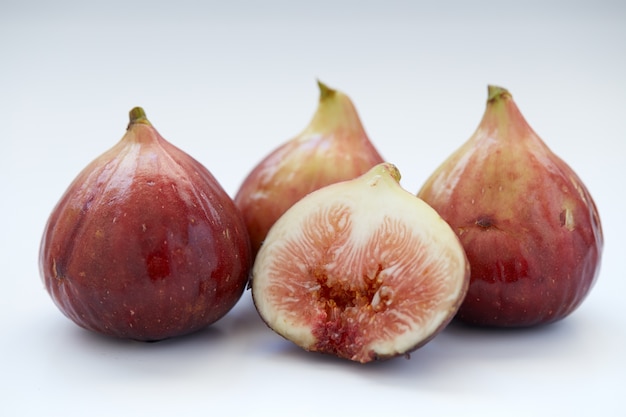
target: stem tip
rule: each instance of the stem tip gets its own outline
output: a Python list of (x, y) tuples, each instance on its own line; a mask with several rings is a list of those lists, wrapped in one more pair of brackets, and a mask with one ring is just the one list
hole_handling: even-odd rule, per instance
[(129, 113), (129, 122), (128, 127), (129, 127), (134, 124), (139, 123), (150, 125), (150, 123), (147, 118), (146, 114), (143, 108), (139, 107), (134, 107)]
[(491, 102), (496, 101), (502, 98), (510, 98), (512, 97), (509, 91), (505, 88), (493, 85), (488, 85), (488, 100), (486, 101)]
[(333, 96), (335, 93), (337, 91), (329, 87), (318, 79), (317, 81), (320, 91), (320, 101)]

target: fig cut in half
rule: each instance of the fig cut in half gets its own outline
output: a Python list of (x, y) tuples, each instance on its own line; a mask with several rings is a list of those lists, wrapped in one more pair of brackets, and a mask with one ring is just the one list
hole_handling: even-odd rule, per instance
[(428, 342), (449, 323), (464, 298), (469, 282), (469, 265), (459, 240), (447, 223), (427, 204), (401, 187), (399, 170), (391, 163), (381, 163), (355, 179), (329, 185), (311, 193), (296, 203), (281, 216), (271, 229), (255, 260), (251, 284), (254, 303), (261, 317), (272, 330), (308, 351), (316, 351), (363, 363), (407, 354)]

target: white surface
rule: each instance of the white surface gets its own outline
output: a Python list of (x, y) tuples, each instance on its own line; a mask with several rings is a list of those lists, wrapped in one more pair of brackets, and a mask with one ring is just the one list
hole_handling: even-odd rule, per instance
[[(0, 184), (2, 227), (0, 244), (2, 279), (0, 367), (3, 381), (0, 415), (98, 416), (103, 415), (341, 415), (624, 415), (626, 331), (624, 261), (624, 148), (626, 104), (626, 6), (620, 1), (429, 2), (391, 1), (312, 2), (192, 1), (130, 3), (110, 0), (99, 6), (78, 2), (0, 2)], [(485, 331), (452, 326), (410, 357), (364, 366), (301, 351), (263, 326), (250, 301), (250, 293), (219, 323), (190, 337), (153, 344), (110, 340), (81, 330), (58, 311), (42, 287), (37, 266), (39, 239), (48, 215), (66, 187), (82, 167), (122, 137), (130, 108), (140, 104), (163, 136), (207, 165), (231, 196), (260, 157), (304, 128), (313, 114), (318, 96), (316, 78), (351, 95), (372, 140), (383, 154), (402, 171), (404, 187), (415, 192), (434, 168), (472, 134), (483, 114), (488, 83), (506, 86), (537, 133), (580, 174), (599, 206), (605, 234), (605, 250), (600, 279), (583, 305), (567, 319), (551, 326), (523, 331)]]

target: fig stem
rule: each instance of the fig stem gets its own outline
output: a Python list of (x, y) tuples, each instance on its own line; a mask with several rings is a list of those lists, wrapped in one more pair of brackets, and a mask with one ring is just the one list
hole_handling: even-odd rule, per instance
[(527, 122), (514, 101), (510, 92), (506, 88), (492, 85), (488, 85), (488, 98), (485, 112), (480, 125), (484, 128), (490, 130), (493, 137), (503, 141), (516, 141), (522, 138), (537, 137), (532, 129)]
[(386, 163), (385, 166), (392, 178), (398, 183), (400, 182), (401, 178), (401, 174), (399, 170), (395, 165), (390, 163)]
[(322, 101), (331, 97), (335, 95), (336, 92), (337, 91), (329, 87), (318, 79), (317, 81), (320, 91), (320, 101)]
[(377, 165), (371, 169), (371, 172), (375, 173), (375, 175), (380, 176), (387, 175), (392, 178), (395, 182), (399, 183), (401, 179), (401, 174), (397, 166), (392, 163), (388, 162), (384, 162)]
[(129, 113), (129, 121), (128, 128), (129, 128), (134, 124), (140, 123), (142, 124), (151, 125), (149, 121), (143, 108), (139, 107), (134, 107)]
[(506, 89), (505, 88), (493, 85), (488, 85), (488, 102), (493, 102), (497, 101), (501, 99), (509, 98), (513, 98), (510, 92)]

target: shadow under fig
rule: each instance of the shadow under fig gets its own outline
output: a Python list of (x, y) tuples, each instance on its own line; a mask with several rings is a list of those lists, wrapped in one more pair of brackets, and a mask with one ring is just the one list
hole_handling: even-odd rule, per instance
[(585, 336), (581, 323), (572, 318), (547, 325), (529, 328), (496, 328), (476, 327), (453, 321), (445, 329), (426, 344), (410, 353), (408, 360), (402, 356), (371, 364), (357, 368), (362, 376), (389, 384), (424, 386), (435, 382), (444, 383), (441, 379), (445, 377), (447, 382), (453, 380), (452, 375), (456, 377), (455, 383), (462, 384), (469, 372), (479, 372), (482, 366), (498, 366), (507, 367), (510, 362), (520, 362), (536, 363), (538, 359), (562, 360), (568, 350), (585, 342)]

